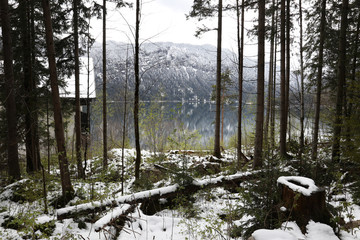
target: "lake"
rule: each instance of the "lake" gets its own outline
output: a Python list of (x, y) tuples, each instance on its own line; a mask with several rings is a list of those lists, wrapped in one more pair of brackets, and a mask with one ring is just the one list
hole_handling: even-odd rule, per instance
[[(200, 135), (199, 144), (205, 146), (214, 138), (215, 104), (210, 102), (204, 103), (198, 103), (186, 102), (182, 103), (176, 102), (143, 102), (140, 114), (141, 128), (155, 129), (157, 125), (161, 125), (157, 128), (163, 138), (172, 133), (174, 129), (181, 130), (187, 130), (191, 132), (196, 130)], [(111, 141), (120, 141), (122, 133), (124, 102), (113, 102), (108, 105), (108, 134)], [(235, 135), (237, 131), (237, 105), (225, 105), (224, 120), (224, 141), (226, 146), (231, 137)], [(92, 135), (94, 141), (101, 141), (102, 137), (102, 128), (101, 111), (93, 110), (92, 119)], [(246, 106), (243, 110), (243, 129), (244, 133), (249, 133), (253, 131), (255, 106)], [(132, 146), (134, 141), (133, 120), (132, 109), (129, 103), (128, 108), (128, 113), (126, 118), (127, 124), (127, 133)], [(145, 149), (150, 146), (142, 136), (142, 144)], [(153, 122), (148, 118), (153, 118), (158, 119)], [(143, 130), (142, 135), (145, 135)]]

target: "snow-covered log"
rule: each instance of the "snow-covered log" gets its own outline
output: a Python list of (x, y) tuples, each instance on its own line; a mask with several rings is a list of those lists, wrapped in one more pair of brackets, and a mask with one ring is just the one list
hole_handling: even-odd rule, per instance
[(317, 222), (325, 223), (330, 225), (330, 221), (331, 215), (326, 207), (325, 196), (325, 190), (316, 186), (313, 180), (308, 178), (295, 176), (287, 176), (285, 177), (279, 177), (277, 181), (280, 185), (281, 189), (281, 196), (284, 207), (288, 210), (286, 214), (290, 214), (292, 219), (295, 220), (298, 225), (303, 232), (307, 231), (306, 230), (306, 226), (310, 220)]
[(105, 227), (109, 225), (111, 225), (112, 222), (123, 216), (126, 217), (129, 213), (133, 211), (136, 205), (134, 205), (124, 204), (124, 205), (117, 207), (108, 212), (108, 213), (97, 221), (95, 222), (94, 227), (97, 232), (101, 230)]
[(257, 171), (255, 172), (248, 172), (225, 176), (221, 176), (213, 178), (209, 178), (200, 180), (193, 180), (192, 183), (185, 186), (180, 186), (176, 184), (170, 186), (144, 191), (143, 191), (128, 195), (116, 197), (116, 198), (82, 204), (77, 205), (63, 208), (57, 210), (57, 217), (60, 221), (60, 219), (70, 218), (76, 216), (96, 212), (109, 206), (116, 207), (122, 204), (134, 204), (139, 203), (156, 201), (162, 198), (171, 198), (175, 197), (180, 194), (184, 195), (190, 195), (196, 192), (201, 189), (208, 187), (212, 187), (230, 185), (234, 187), (238, 187), (240, 182), (252, 178), (259, 172)]

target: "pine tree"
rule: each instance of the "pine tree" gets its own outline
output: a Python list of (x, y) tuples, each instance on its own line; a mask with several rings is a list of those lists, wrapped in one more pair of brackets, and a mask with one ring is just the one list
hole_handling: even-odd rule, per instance
[(55, 123), (55, 134), (57, 145), (61, 179), (62, 191), (62, 195), (65, 201), (72, 199), (74, 192), (71, 182), (70, 177), (68, 166), (68, 162), (66, 152), (64, 132), (63, 121), (61, 109), (61, 104), (59, 94), (59, 87), (55, 57), (55, 49), (53, 37), (53, 31), (51, 17), (51, 12), (50, 7), (49, 0), (42, 0), (42, 5), (43, 9), (46, 40), (47, 51), (49, 67), (50, 75), (50, 80), (52, 96), (54, 117)]
[(4, 67), (5, 77), (6, 93), (7, 97), (6, 102), (6, 113), (8, 130), (7, 135), (8, 173), (11, 180), (17, 180), (21, 178), (20, 171), (18, 153), (17, 126), (17, 116), (15, 94), (14, 80), (13, 63), (13, 58), (10, 20), (9, 13), (9, 6), (7, 0), (0, 0), (0, 13), (2, 30), (3, 40)]

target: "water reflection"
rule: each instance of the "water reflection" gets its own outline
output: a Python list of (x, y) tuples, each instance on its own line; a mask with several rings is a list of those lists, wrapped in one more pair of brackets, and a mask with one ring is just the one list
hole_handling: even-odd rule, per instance
[[(183, 103), (173, 102), (155, 102), (157, 103), (143, 102), (140, 119), (143, 123), (145, 119), (151, 117), (155, 109), (162, 112), (162, 117), (158, 120), (160, 123), (160, 129), (162, 137), (171, 133), (175, 128), (179, 128), (182, 123), (184, 128), (191, 131), (197, 130), (201, 136), (200, 140), (200, 144), (204, 146), (214, 137), (215, 104), (209, 103), (195, 103), (187, 102)], [(108, 125), (108, 134), (111, 142), (120, 141), (122, 133), (124, 102), (115, 102), (108, 105), (109, 110)], [(226, 105), (224, 115), (224, 141), (226, 145), (231, 137), (237, 133), (237, 105)], [(254, 114), (251, 106), (243, 108), (243, 130), (248, 133), (252, 131), (254, 126)], [(92, 132), (94, 141), (101, 141), (102, 137), (101, 122), (101, 114), (94, 111), (92, 124), (93, 128)], [(134, 139), (132, 107), (129, 105), (126, 119), (127, 125), (127, 135), (130, 140), (132, 146)], [(149, 148), (149, 139), (144, 140), (144, 131), (142, 141), (143, 148)]]

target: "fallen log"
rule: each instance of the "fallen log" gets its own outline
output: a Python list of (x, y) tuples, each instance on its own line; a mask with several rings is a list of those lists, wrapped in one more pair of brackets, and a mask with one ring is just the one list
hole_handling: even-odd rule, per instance
[(120, 218), (122, 217), (125, 218), (129, 213), (133, 212), (136, 207), (136, 205), (123, 204), (125, 205), (121, 206), (115, 208), (110, 211), (104, 216), (97, 221), (95, 222), (94, 227), (95, 231), (98, 232), (105, 228), (107, 226), (111, 225)]
[(198, 191), (198, 190), (210, 187), (227, 186), (234, 187), (238, 187), (242, 181), (254, 178), (259, 173), (262, 171), (255, 171), (253, 172), (248, 172), (225, 176), (220, 176), (218, 177), (200, 180), (193, 180), (191, 184), (183, 186), (176, 184), (169, 186), (151, 190), (143, 191), (128, 195), (116, 197), (116, 198), (97, 201), (92, 202), (63, 208), (57, 210), (57, 216), (58, 220), (69, 218), (76, 216), (87, 214), (103, 209), (110, 206), (112, 207), (116, 207), (122, 204), (134, 204), (152, 201), (157, 201), (161, 198), (173, 198), (179, 195), (190, 195)]

